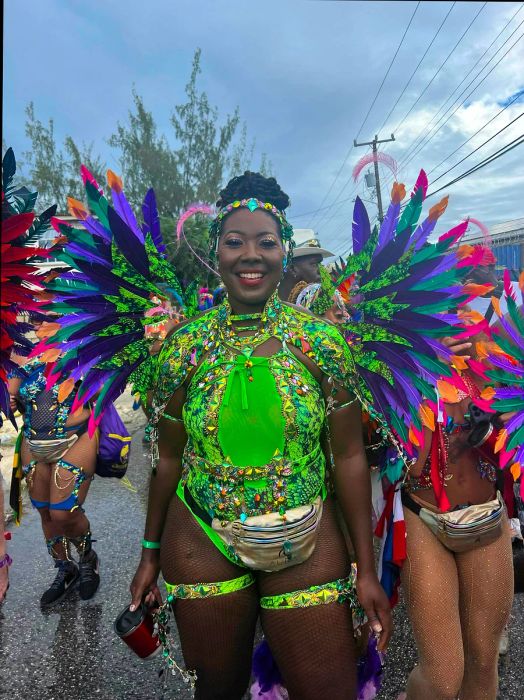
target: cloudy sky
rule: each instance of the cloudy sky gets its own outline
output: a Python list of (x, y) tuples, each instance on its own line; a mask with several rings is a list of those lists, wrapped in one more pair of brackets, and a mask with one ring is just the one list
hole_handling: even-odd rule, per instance
[[(52, 116), (59, 141), (69, 134), (78, 142), (92, 142), (113, 169), (120, 168), (106, 142), (117, 121), (125, 120), (134, 87), (154, 114), (161, 130), (170, 135), (169, 118), (173, 105), (182, 100), (195, 48), (202, 47), (202, 86), (223, 115), (237, 106), (257, 144), (254, 167), (264, 151), (273, 163), (273, 172), (292, 199), (290, 218), (297, 227), (315, 227), (323, 243), (338, 252), (347, 249), (355, 193), (370, 199), (362, 179), (355, 185), (350, 177), (355, 163), (370, 150), (352, 147), (353, 140), (370, 141), (375, 134), (387, 139), (393, 131), (396, 140), (382, 148), (399, 162), (399, 179), (411, 186), (422, 166), (437, 189), (524, 133), (524, 117), (507, 128), (442, 178), (438, 177), (524, 112), (524, 3), (507, 2), (349, 2), (330, 0), (148, 0), (6, 0), (4, 23), (4, 141), (20, 153), (29, 147), (24, 134), (24, 109), (31, 99), (42, 122)], [(451, 195), (449, 209), (442, 221), (441, 231), (468, 214), (489, 225), (524, 216), (524, 148), (519, 148), (444, 191)], [(386, 167), (380, 166), (386, 201), (391, 178)], [(370, 215), (375, 216), (376, 205), (369, 203)]]

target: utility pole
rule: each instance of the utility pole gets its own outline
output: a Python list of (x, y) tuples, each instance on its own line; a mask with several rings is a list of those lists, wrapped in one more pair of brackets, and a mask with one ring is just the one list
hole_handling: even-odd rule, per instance
[[(377, 196), (378, 212), (379, 222), (382, 223), (384, 218), (383, 213), (379, 174), (378, 163), (376, 158), (374, 162), (375, 177), (375, 181)], [(371, 145), (373, 150), (373, 154), (377, 154), (377, 144), (394, 141), (395, 139), (394, 134), (391, 134), (391, 138), (388, 139), (378, 140), (378, 135), (375, 136), (372, 142), (357, 143), (356, 138), (354, 141), (354, 147), (357, 147)]]

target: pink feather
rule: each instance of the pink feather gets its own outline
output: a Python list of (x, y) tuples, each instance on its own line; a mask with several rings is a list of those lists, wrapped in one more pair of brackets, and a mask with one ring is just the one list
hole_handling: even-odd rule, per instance
[(514, 291), (512, 286), (511, 281), (509, 270), (505, 269), (503, 274), (504, 288), (505, 293), (507, 297), (511, 297), (516, 302), (516, 295)]
[(412, 193), (410, 194), (412, 198), (418, 189), (422, 189), (423, 193), (422, 199), (425, 199), (428, 187), (428, 179), (425, 171), (421, 169), (416, 182)]
[(395, 178), (397, 177), (398, 168), (396, 160), (391, 156), (380, 151), (375, 153), (370, 153), (364, 156), (358, 161), (353, 170), (353, 177), (355, 182), (356, 182), (364, 167), (369, 164), (374, 162), (381, 163), (390, 169)]
[(458, 242), (467, 229), (467, 223), (461, 223), (446, 232), (439, 237), (439, 242), (452, 238), (454, 243)]
[(102, 189), (90, 171), (86, 167), (85, 165), (81, 165), (80, 172), (84, 185), (86, 184), (86, 181), (89, 181), (99, 192), (102, 196), (104, 194)]
[(480, 230), (483, 236), (484, 240), (486, 244), (491, 244), (491, 238), (487, 226), (478, 220), (472, 217), (468, 217), (464, 220), (470, 223), (476, 225)]
[(190, 205), (181, 215), (178, 220), (176, 229), (177, 235), (177, 240), (179, 240), (183, 234), (183, 228), (186, 221), (197, 214), (201, 214), (211, 216), (214, 214), (214, 209), (211, 204), (203, 203), (195, 203)]
[(187, 208), (181, 215), (178, 220), (176, 229), (177, 241), (180, 241), (181, 237), (182, 237), (193, 254), (202, 264), (219, 278), (219, 273), (206, 262), (194, 249), (189, 242), (184, 231), (184, 224), (193, 216), (197, 214), (201, 214), (209, 216), (213, 216), (215, 212), (214, 208), (212, 205), (205, 203), (194, 203)]

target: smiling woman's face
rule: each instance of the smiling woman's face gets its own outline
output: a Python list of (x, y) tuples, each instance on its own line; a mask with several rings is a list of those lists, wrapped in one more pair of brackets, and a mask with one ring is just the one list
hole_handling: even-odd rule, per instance
[(228, 216), (223, 223), (218, 246), (218, 259), (220, 275), (227, 290), (230, 303), (235, 313), (246, 313), (260, 311), (279, 284), (282, 275), (284, 252), (279, 230), (279, 225), (273, 216), (261, 210), (250, 211), (245, 208), (240, 208)]

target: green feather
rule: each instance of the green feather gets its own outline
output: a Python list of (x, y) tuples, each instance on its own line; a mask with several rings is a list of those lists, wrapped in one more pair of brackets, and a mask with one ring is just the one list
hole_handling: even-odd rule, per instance
[(399, 234), (409, 227), (414, 228), (418, 222), (422, 208), (423, 192), (421, 188), (419, 188), (410, 200), (410, 201), (404, 209), (396, 228), (396, 233)]
[(86, 181), (85, 186), (89, 208), (92, 214), (97, 217), (103, 226), (109, 229), (108, 213), (108, 203), (106, 199), (94, 186), (91, 182)]
[(452, 377), (452, 372), (449, 366), (444, 362), (412, 350), (410, 353), (418, 360), (421, 365), (437, 376), (445, 376)]
[(513, 433), (505, 449), (509, 451), (520, 445), (524, 442), (524, 423), (518, 430)]
[(507, 301), (508, 313), (516, 328), (519, 332), (521, 336), (524, 336), (524, 318), (521, 311), (512, 297), (507, 297)]

